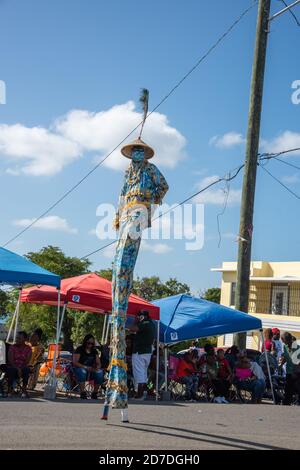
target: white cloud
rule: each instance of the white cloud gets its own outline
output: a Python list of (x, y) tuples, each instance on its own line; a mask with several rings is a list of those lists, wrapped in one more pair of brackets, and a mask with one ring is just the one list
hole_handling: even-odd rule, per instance
[(281, 181), (286, 184), (296, 184), (300, 182), (300, 178), (298, 174), (294, 174), (292, 175), (286, 175), (281, 178)]
[[(4, 124), (0, 125), (0, 158), (8, 164), (6, 171), (12, 175), (25, 174), (36, 176), (53, 175), (58, 173), (66, 166), (81, 158), (84, 153), (90, 153), (96, 161), (102, 160), (141, 120), (141, 114), (135, 110), (135, 104), (130, 101), (124, 104), (114, 106), (107, 110), (99, 112), (90, 112), (86, 110), (73, 110), (55, 120), (49, 128), (39, 127), (27, 127), (21, 124), (8, 125)], [(159, 165), (171, 168), (175, 167), (179, 161), (185, 158), (185, 149), (186, 140), (180, 132), (170, 125), (166, 116), (155, 111), (147, 120), (143, 136), (144, 140), (154, 147), (156, 154), (155, 162)], [(118, 170), (125, 168), (128, 164), (128, 159), (124, 158), (117, 148), (104, 163), (108, 167)], [(128, 140), (132, 140), (138, 136), (138, 130)]]
[(245, 143), (245, 139), (242, 135), (242, 134), (232, 131), (232, 132), (225, 133), (224, 135), (217, 135), (211, 138), (209, 142), (209, 144), (221, 149), (231, 148), (231, 147), (243, 144)]
[(53, 175), (61, 171), (63, 167), (71, 163), (80, 156), (80, 149), (78, 144), (62, 136), (41, 127), (37, 127), (29, 128), (20, 124), (10, 125), (2, 124), (0, 127), (0, 154), (13, 164), (13, 167), (8, 167), (7, 172), (16, 175), (22, 173), (29, 174), (34, 176)]
[[(77, 229), (70, 226), (66, 219), (64, 219), (58, 216), (52, 215), (54, 216), (47, 216), (42, 218), (36, 222), (32, 228), (45, 230), (58, 231), (73, 234), (79, 233)], [(13, 225), (20, 227), (26, 227), (37, 219), (34, 218), (30, 219), (28, 217), (23, 219), (18, 219), (13, 221)]]
[[(141, 120), (141, 113), (136, 111), (134, 102), (130, 101), (124, 104), (114, 106), (106, 111), (95, 113), (79, 110), (72, 111), (56, 121), (55, 126), (56, 131), (65, 136), (66, 138), (76, 142), (86, 150), (101, 153), (96, 159), (100, 160), (115, 147), (117, 143), (123, 139), (132, 129), (138, 125)], [(186, 141), (180, 132), (170, 125), (166, 116), (155, 111), (147, 120), (144, 128), (143, 139), (155, 149), (156, 155), (155, 162), (159, 165), (171, 168), (175, 167), (179, 161), (186, 157), (184, 149)], [(128, 164), (128, 160), (121, 155), (118, 148), (109, 157), (104, 164), (109, 167), (115, 169), (124, 169)], [(137, 130), (127, 141), (133, 140), (137, 135)]]
[[(224, 187), (220, 187), (216, 185), (200, 194), (193, 199), (194, 202), (206, 204), (222, 205), (225, 201), (225, 192)], [(229, 194), (227, 202), (228, 205), (232, 205), (240, 203), (241, 195), (241, 189), (234, 189), (230, 188)], [(213, 175), (203, 179), (197, 184), (197, 188), (200, 189), (204, 188), (215, 181), (219, 179), (219, 175)]]
[(142, 239), (141, 250), (151, 252), (155, 254), (164, 254), (168, 253), (173, 250), (172, 249), (168, 244), (162, 243), (149, 243)]
[[(261, 147), (264, 152), (275, 153), (295, 148), (300, 148), (300, 133), (294, 132), (288, 130), (283, 132), (275, 138), (270, 140), (264, 140), (261, 143)], [(300, 150), (296, 151), (298, 152), (293, 152), (289, 154), (289, 156), (300, 155)]]

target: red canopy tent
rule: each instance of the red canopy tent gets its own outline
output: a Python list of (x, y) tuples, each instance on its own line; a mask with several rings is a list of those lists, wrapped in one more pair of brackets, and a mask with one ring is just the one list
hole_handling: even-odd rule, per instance
[[(111, 282), (101, 277), (95, 273), (91, 273), (83, 275), (61, 280), (61, 303), (64, 303), (68, 308), (87, 311), (94, 313), (103, 313), (111, 311), (112, 307)], [(21, 295), (20, 302), (57, 306), (57, 289), (44, 285), (23, 289)], [(148, 310), (151, 318), (155, 320), (159, 320), (159, 307), (158, 307), (135, 295), (131, 294), (129, 299), (127, 315), (135, 316), (141, 310)]]

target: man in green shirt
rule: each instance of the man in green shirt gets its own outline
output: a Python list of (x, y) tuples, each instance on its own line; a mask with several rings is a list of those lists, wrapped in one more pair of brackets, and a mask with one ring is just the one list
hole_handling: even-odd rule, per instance
[(136, 324), (131, 327), (131, 330), (135, 332), (133, 343), (132, 366), (135, 385), (137, 388), (137, 398), (142, 398), (145, 390), (148, 379), (148, 369), (152, 355), (153, 345), (155, 337), (155, 326), (152, 320), (150, 319), (148, 311), (140, 311), (138, 315)]

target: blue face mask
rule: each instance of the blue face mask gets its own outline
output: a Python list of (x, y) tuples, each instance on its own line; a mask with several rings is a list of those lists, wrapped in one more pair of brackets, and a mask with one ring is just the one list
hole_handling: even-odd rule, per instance
[(134, 148), (132, 151), (132, 160), (135, 162), (142, 162), (144, 159), (145, 154), (144, 153), (144, 149), (140, 148)]

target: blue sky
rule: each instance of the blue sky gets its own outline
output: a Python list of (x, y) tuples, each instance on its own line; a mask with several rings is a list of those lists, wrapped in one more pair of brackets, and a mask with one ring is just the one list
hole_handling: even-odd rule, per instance
[[(0, 4), (0, 18), (1, 80), (5, 81), (7, 89), (6, 105), (0, 105), (0, 168), (2, 203), (1, 243), (5, 243), (28, 221), (36, 217), (79, 179), (124, 136), (138, 117), (138, 97), (141, 86), (150, 89), (150, 109), (154, 106), (252, 1), (248, 0), (182, 1), (147, 1), (57, 0), (2, 0)], [(160, 108), (159, 113), (147, 122), (144, 136), (157, 149), (156, 163), (167, 179), (171, 188), (165, 200), (170, 204), (179, 202), (217, 175), (222, 175), (243, 162), (256, 17), (256, 6), (228, 37)], [(190, 284), (194, 292), (220, 283), (220, 276), (209, 269), (236, 258), (241, 176), (232, 182), (228, 206), (221, 220), (222, 243), (218, 248), (217, 214), (221, 212), (223, 203), (222, 189), (217, 189), (205, 196), (204, 245), (200, 251), (186, 251), (184, 240), (150, 241), (140, 254), (136, 269), (136, 276), (158, 274), (163, 279), (173, 276)], [(99, 220), (95, 210), (100, 203), (116, 203), (123, 176), (122, 156), (115, 154), (69, 197), (52, 212), (42, 228), (33, 228), (7, 247), (21, 254), (49, 244), (60, 246), (68, 255), (82, 256), (106, 243), (92, 234)], [(292, 83), (300, 78), (299, 68), (300, 32), (291, 16), (286, 14), (272, 24), (269, 40), (261, 137), (263, 149), (269, 151), (300, 146), (300, 107), (291, 102)], [(258, 174), (254, 225), (253, 258), (278, 261), (298, 260), (300, 220), (298, 216), (299, 202), (261, 170)], [(300, 172), (273, 161), (267, 168), (299, 194)], [(95, 270), (111, 264), (111, 252), (101, 252), (91, 258)], [(289, 162), (300, 166), (299, 155), (287, 156)], [(273, 0), (273, 12), (281, 9), (281, 2)], [(300, 17), (300, 7), (294, 10)]]

